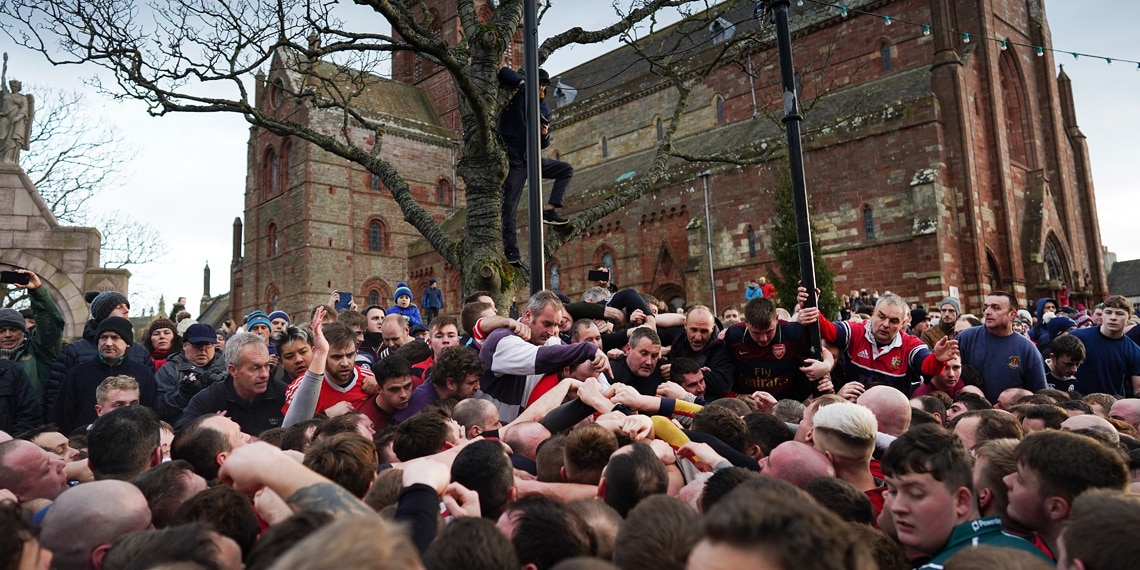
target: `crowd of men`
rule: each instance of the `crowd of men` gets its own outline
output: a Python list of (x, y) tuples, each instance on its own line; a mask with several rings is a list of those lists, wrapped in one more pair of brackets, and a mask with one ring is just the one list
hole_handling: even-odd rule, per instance
[[(233, 335), (189, 319), (156, 318), (136, 340), (126, 297), (114, 291), (92, 294), (84, 336), (60, 349), (64, 320), (37, 276), (27, 271), (30, 312), (0, 309), (0, 560), (3, 568), (115, 569), (184, 568), (671, 569), (1130, 568), (1140, 557), (1140, 499), (1129, 493), (1140, 474), (1140, 351), (1131, 302), (1116, 295), (1072, 319), (1055, 299), (1039, 304), (1025, 327), (1014, 295), (992, 291), (973, 318), (958, 298), (947, 298), (929, 312), (887, 292), (837, 322), (801, 305), (784, 308), (760, 294), (719, 316), (701, 304), (675, 314), (652, 296), (595, 286), (575, 301), (548, 290), (534, 294), (513, 318), (502, 316), (490, 293), (476, 291), (457, 314), (434, 316), (421, 338), (405, 316), (375, 305), (358, 310), (315, 306), (300, 326), (287, 313), (252, 311)], [(822, 351), (809, 346), (809, 327), (819, 326)]]

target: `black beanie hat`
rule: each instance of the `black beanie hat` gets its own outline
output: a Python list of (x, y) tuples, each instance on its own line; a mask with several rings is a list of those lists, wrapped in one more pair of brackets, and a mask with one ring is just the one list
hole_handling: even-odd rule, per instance
[(133, 328), (129, 320), (119, 317), (107, 317), (100, 322), (96, 330), (96, 340), (105, 332), (109, 331), (114, 332), (124, 340), (128, 346), (133, 345), (134, 339)]

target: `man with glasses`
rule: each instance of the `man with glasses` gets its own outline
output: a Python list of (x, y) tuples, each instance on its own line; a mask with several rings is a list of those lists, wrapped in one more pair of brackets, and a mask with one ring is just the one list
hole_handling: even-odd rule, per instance
[(193, 397), (206, 387), (226, 379), (227, 375), (226, 366), (223, 356), (216, 348), (216, 333), (211, 325), (203, 323), (197, 323), (187, 328), (183, 344), (183, 352), (171, 355), (166, 364), (155, 374), (158, 385), (159, 397), (165, 405), (165, 420), (172, 423), (180, 418), (184, 409)]

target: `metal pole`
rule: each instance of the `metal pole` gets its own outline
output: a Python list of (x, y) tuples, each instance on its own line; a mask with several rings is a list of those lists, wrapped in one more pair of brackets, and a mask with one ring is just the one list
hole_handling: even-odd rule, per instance
[[(802, 118), (796, 90), (789, 23), (788, 18), (789, 0), (769, 0), (769, 6), (773, 12), (782, 84), (784, 108), (783, 122), (786, 126), (792, 187), (797, 231), (797, 243), (802, 285), (809, 293), (804, 308), (816, 307), (814, 259), (803, 159), (800, 125)], [(807, 326), (810, 356), (814, 359), (821, 359), (821, 342), (818, 322)]]
[(710, 287), (712, 298), (712, 309), (714, 316), (720, 315), (717, 306), (717, 302), (713, 253), (712, 230), (711, 232), (712, 222), (710, 211), (710, 199), (707, 180), (711, 173), (709, 169), (698, 174), (702, 180), (704, 195), (705, 220), (707, 248), (709, 267)]
[(528, 227), (530, 242), (529, 254), (530, 262), (530, 281), (532, 294), (545, 289), (544, 246), (542, 220), (542, 188), (540, 119), (539, 104), (540, 100), (539, 69), (537, 49), (537, 3), (532, 0), (525, 0), (524, 5), (524, 55), (527, 138), (528, 196)]

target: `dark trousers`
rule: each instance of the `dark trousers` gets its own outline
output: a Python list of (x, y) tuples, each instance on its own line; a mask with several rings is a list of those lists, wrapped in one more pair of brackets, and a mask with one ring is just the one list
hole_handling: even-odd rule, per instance
[(425, 307), (421, 309), (423, 317), (422, 319), (425, 325), (431, 323), (439, 314), (440, 309), (433, 307)]
[[(512, 150), (508, 148), (510, 163), (510, 170), (504, 184), (504, 193), (502, 205), (502, 233), (505, 255), (510, 260), (520, 259), (516, 224), (517, 210), (528, 175), (525, 158), (520, 157)], [(547, 203), (554, 207), (563, 207), (562, 201), (573, 175), (573, 167), (568, 163), (548, 158), (542, 158), (542, 178), (555, 180), (552, 191)]]

